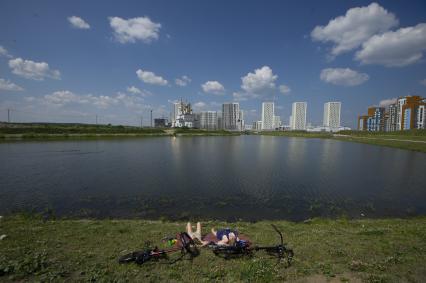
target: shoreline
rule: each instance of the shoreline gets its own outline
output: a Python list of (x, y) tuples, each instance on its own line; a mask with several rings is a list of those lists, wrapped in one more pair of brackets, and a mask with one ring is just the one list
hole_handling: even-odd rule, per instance
[(192, 129), (148, 128), (101, 125), (75, 125), (59, 124), (61, 125), (43, 124), (0, 124), (0, 142), (28, 141), (32, 140), (41, 141), (80, 140), (112, 139), (131, 138), (160, 137), (189, 137), (212, 136), (236, 136), (247, 135), (266, 136), (327, 139), (389, 147), (426, 153), (426, 130), (417, 130), (394, 132), (370, 132), (344, 131), (337, 133), (308, 132), (300, 131), (242, 132), (235, 132), (219, 130), (215, 131), (211, 131)]
[(16, 215), (0, 218), (0, 234), (7, 235), (0, 243), (0, 282), (21, 281), (86, 281), (90, 280), (157, 281), (168, 281), (173, 280), (189, 282), (206, 280), (211, 281), (274, 281), (309, 282), (313, 279), (325, 281), (333, 279), (345, 282), (380, 281), (405, 281), (420, 282), (426, 276), (426, 268), (421, 264), (426, 258), (426, 216), (407, 219), (366, 219), (356, 220), (338, 219), (334, 220), (318, 218), (305, 222), (297, 223), (286, 221), (235, 222), (207, 221), (203, 222), (203, 231), (208, 232), (211, 227), (235, 227), (258, 245), (273, 245), (278, 243), (277, 236), (269, 224), (274, 223), (284, 234), (284, 240), (295, 253), (293, 264), (289, 269), (277, 264), (277, 260), (262, 253), (257, 253), (252, 257), (235, 258), (229, 261), (216, 257), (209, 249), (203, 248), (200, 255), (191, 261), (183, 260), (171, 265), (154, 262), (140, 266), (134, 264), (120, 265), (116, 261), (120, 255), (143, 248), (145, 241), (152, 241), (152, 245), (158, 245), (162, 248), (161, 238), (184, 230), (186, 221), (179, 222), (116, 219), (104, 220), (81, 219), (75, 220), (53, 220)]

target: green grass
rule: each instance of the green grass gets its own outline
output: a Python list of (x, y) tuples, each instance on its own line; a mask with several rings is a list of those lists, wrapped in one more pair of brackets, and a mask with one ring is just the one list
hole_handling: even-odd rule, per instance
[(251, 281), (258, 282), (308, 280), (334, 278), (344, 282), (357, 279), (367, 282), (422, 282), (426, 276), (426, 218), (369, 220), (332, 220), (316, 219), (302, 223), (296, 223), (284, 221), (265, 221), (254, 223), (240, 222), (232, 224), (212, 221), (203, 224), (206, 232), (212, 227), (234, 226), (238, 228), (240, 232), (246, 234), (257, 244), (272, 244), (277, 242), (277, 237), (269, 223), (275, 223), (284, 233), (286, 242), (295, 252), (294, 264), (288, 268), (259, 252), (255, 257), (229, 260), (217, 258), (209, 250), (202, 250), (201, 255), (191, 261), (187, 260), (179, 261), (172, 265), (155, 263), (139, 266), (134, 264), (120, 265), (116, 261), (119, 255), (142, 248), (147, 240), (161, 246), (160, 239), (166, 235), (172, 235), (184, 229), (185, 223), (135, 220), (43, 220), (36, 217), (10, 216), (0, 220), (0, 234), (6, 234), (7, 238), (0, 241), (0, 282), (21, 281), (90, 281), (127, 282), (183, 281), (190, 282), (217, 281)]
[(355, 136), (365, 136), (369, 137), (386, 136), (395, 137), (397, 136), (398, 138), (405, 137), (411, 137), (409, 138), (417, 137), (421, 137), (425, 139), (426, 139), (426, 130), (421, 130), (415, 129), (413, 130), (400, 131), (388, 132), (378, 132), (358, 131), (340, 131), (339, 134)]
[(23, 139), (44, 140), (77, 139), (121, 138), (126, 137), (163, 136), (169, 136), (175, 134), (181, 136), (213, 136), (236, 135), (240, 135), (240, 133), (221, 130), (211, 131), (196, 129), (190, 129), (150, 128), (144, 128), (128, 126), (97, 125), (83, 124), (73, 124), (31, 123), (0, 123), (0, 140), (19, 140)]
[(256, 133), (260, 135), (277, 136), (291, 137), (312, 138), (326, 138), (335, 139), (343, 141), (357, 142), (367, 144), (390, 147), (422, 152), (426, 152), (426, 130), (411, 130), (407, 131), (385, 132), (348, 131), (342, 131), (337, 134), (347, 136), (335, 136), (331, 133), (323, 132), (290, 131), (273, 131), (269, 132), (265, 131)]
[(333, 137), (336, 139), (342, 140), (382, 146), (392, 147), (396, 148), (422, 152), (426, 152), (426, 130), (411, 130), (407, 131), (385, 132), (348, 131), (342, 131), (337, 134), (343, 135), (347, 135), (347, 137)]

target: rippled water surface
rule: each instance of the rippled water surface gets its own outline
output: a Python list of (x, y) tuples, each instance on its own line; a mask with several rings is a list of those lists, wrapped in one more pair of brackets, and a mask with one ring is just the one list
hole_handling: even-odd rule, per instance
[(80, 141), (24, 142), (0, 143), (0, 214), (6, 214), (21, 211), (51, 212), (59, 216), (82, 217), (138, 217), (142, 218), (193, 219), (217, 218), (231, 220), (285, 219), (300, 220), (317, 216), (343, 216), (358, 217), (362, 214), (369, 217), (418, 215), (426, 213), (426, 154), (404, 150), (331, 140), (259, 136), (240, 136), (236, 137), (170, 137)]

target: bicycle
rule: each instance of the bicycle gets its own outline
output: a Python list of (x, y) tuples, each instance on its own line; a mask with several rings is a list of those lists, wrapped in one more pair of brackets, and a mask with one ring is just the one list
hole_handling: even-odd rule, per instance
[(200, 254), (200, 253), (196, 245), (189, 235), (185, 232), (181, 232), (176, 236), (176, 240), (174, 246), (170, 248), (166, 249), (160, 249), (157, 247), (152, 248), (148, 248), (144, 250), (137, 251), (121, 256), (118, 260), (119, 264), (134, 262), (140, 265), (150, 261), (169, 260), (169, 254), (174, 253), (180, 251), (181, 253), (180, 257), (168, 263), (174, 263), (187, 255), (192, 259)]

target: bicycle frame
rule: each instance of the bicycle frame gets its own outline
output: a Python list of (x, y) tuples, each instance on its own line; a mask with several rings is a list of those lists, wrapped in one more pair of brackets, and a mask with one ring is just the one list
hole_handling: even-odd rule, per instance
[(228, 259), (234, 256), (244, 256), (246, 255), (251, 256), (253, 253), (253, 251), (259, 251), (264, 250), (270, 255), (276, 256), (279, 261), (284, 258), (287, 260), (288, 265), (290, 265), (294, 255), (294, 252), (286, 247), (283, 241), (283, 235), (274, 224), (271, 224), (274, 230), (279, 234), (280, 238), (280, 244), (273, 246), (257, 246), (241, 245), (241, 246), (237, 244), (232, 246), (225, 246), (213, 244), (209, 246), (212, 250), (215, 255), (225, 257), (223, 258)]
[(121, 256), (118, 261), (121, 263), (135, 262), (139, 265), (152, 260), (156, 261), (160, 259), (168, 259), (168, 254), (173, 253), (180, 251), (181, 252), (181, 256), (175, 260), (170, 263), (173, 263), (183, 258), (186, 254), (190, 254), (191, 258), (197, 256), (199, 252), (195, 245), (195, 244), (188, 234), (183, 232), (178, 235), (178, 239), (180, 240), (180, 245), (177, 245), (168, 249), (161, 249), (161, 250), (156, 247), (152, 249), (148, 249), (134, 252)]

